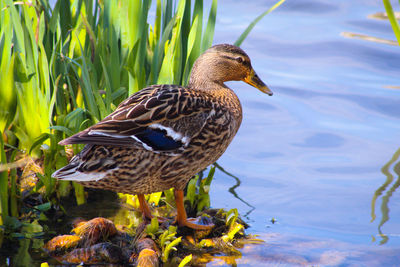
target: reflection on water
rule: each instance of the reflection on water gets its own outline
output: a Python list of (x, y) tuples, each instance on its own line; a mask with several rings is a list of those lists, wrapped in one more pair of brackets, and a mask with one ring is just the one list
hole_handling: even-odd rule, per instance
[(373, 42), (385, 44), (397, 46), (398, 44), (396, 41), (370, 36), (363, 34), (347, 32), (342, 32), (341, 35), (345, 37), (351, 38), (360, 39)]
[(391, 89), (400, 89), (400, 86), (396, 86), (386, 85), (388, 86), (384, 86), (384, 88)]
[[(400, 185), (400, 159), (399, 161), (400, 153), (400, 147), (394, 154), (390, 160), (382, 167), (381, 171), (386, 177), (386, 181), (376, 190), (372, 199), (371, 206), (371, 213), (372, 223), (376, 218), (375, 210), (376, 202), (380, 196), (381, 198), (381, 207), (380, 207), (382, 215), (381, 221), (379, 222), (378, 229), (379, 234), (382, 239), (379, 244), (383, 244), (387, 242), (390, 237), (382, 232), (382, 227), (389, 219), (389, 202), (392, 195)], [(391, 171), (392, 168), (396, 174), (397, 178), (394, 182), (394, 176)], [(385, 193), (382, 197), (382, 195), (385, 191)]]
[[(264, 244), (256, 246), (245, 246), (243, 250), (243, 257), (235, 262), (240, 266), (335, 266), (366, 266), (371, 267), (394, 266), (398, 266), (399, 260), (398, 251), (392, 250), (393, 251), (382, 250), (376, 251), (368, 246), (357, 246), (345, 242), (341, 242), (333, 239), (323, 240), (294, 235), (275, 233), (260, 235), (266, 241)], [(206, 266), (220, 266), (221, 261), (215, 260), (214, 263)]]
[[(342, 32), (341, 35), (345, 37), (350, 38), (360, 39), (373, 42), (391, 45), (397, 46), (399, 42), (392, 40), (390, 40), (378, 37), (372, 36), (365, 34), (356, 33), (348, 32)], [(386, 20), (389, 25), (389, 21), (386, 13), (382, 12), (378, 12), (371, 15), (368, 15), (367, 18), (372, 19)], [(400, 13), (396, 12), (395, 15), (398, 20), (400, 17)]]
[(250, 204), (245, 200), (239, 196), (235, 190), (237, 188), (241, 185), (241, 181), (240, 178), (227, 171), (220, 165), (216, 162), (214, 164), (215, 167), (230, 177), (234, 178), (236, 182), (237, 183), (228, 189), (228, 190), (235, 198), (239, 200), (250, 208), (246, 213), (242, 215), (243, 217), (248, 218), (248, 217), (255, 208), (254, 206)]
[[(367, 16), (367, 17), (372, 19), (387, 20), (388, 20), (388, 17), (386, 12), (377, 12), (375, 13)], [(398, 20), (400, 20), (400, 12), (394, 12), (395, 18)]]

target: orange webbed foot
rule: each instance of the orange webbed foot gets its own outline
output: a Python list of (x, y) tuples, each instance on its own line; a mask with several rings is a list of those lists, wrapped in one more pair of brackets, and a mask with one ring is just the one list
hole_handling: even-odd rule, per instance
[(208, 217), (191, 218), (187, 218), (187, 215), (184, 206), (184, 194), (182, 190), (174, 190), (175, 199), (176, 203), (177, 211), (176, 222), (178, 226), (183, 227), (185, 226), (192, 229), (199, 230), (208, 230), (213, 229), (214, 225)]
[(177, 221), (178, 225), (181, 227), (185, 226), (186, 227), (196, 230), (209, 230), (213, 228), (215, 226), (208, 217), (198, 217), (196, 218), (188, 218), (185, 220)]

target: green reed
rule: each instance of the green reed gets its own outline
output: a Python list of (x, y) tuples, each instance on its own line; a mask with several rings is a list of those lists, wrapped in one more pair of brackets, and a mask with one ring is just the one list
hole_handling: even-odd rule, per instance
[[(56, 193), (60, 196), (69, 194), (71, 182), (60, 182), (51, 178), (51, 173), (67, 163), (66, 150), (57, 143), (64, 138), (84, 129), (100, 120), (114, 110), (119, 103), (129, 95), (150, 84), (163, 83), (186, 84), (193, 64), (197, 57), (212, 45), (217, 11), (217, 0), (212, 1), (209, 13), (205, 15), (203, 0), (184, 1), (162, 0), (155, 0), (155, 16), (152, 24), (147, 21), (152, 0), (128, 1), (58, 0), (52, 8), (48, 0), (25, 2), (14, 2), (10, 0), (0, 1), (0, 132), (5, 144), (0, 146), (2, 153), (2, 163), (6, 164), (17, 154), (19, 158), (29, 155), (35, 159), (41, 158), (43, 173), (35, 189), (39, 191), (42, 187), (47, 198)], [(13, 174), (0, 169), (1, 216), (9, 214), (9, 196), (18, 191)], [(80, 185), (73, 183), (77, 202), (82, 204), (85, 200), (83, 189)], [(236, 43), (241, 43), (258, 20), (273, 9), (271, 9), (254, 21)], [(75, 154), (81, 149), (82, 145), (72, 145)], [(11, 206), (16, 207), (15, 200)]]
[[(8, 208), (8, 176), (7, 171), (0, 171), (0, 216), (0, 225), (2, 225), (4, 221), (4, 220), (9, 213)], [(6, 155), (4, 149), (4, 145), (3, 140), (4, 139), (0, 138), (0, 163), (4, 164), (7, 162), (6, 159)], [(1, 135), (1, 130), (0, 133)]]
[[(390, 1), (391, 0), (383, 0), (383, 3), (385, 7), (387, 15), (391, 24), (393, 31), (396, 37), (399, 44), (400, 46), (400, 26), (397, 20), (391, 4)], [(400, 4), (400, 1), (399, 2)]]

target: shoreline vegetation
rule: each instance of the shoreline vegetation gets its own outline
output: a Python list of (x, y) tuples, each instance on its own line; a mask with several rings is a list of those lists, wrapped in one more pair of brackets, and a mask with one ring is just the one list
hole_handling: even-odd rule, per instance
[[(124, 1), (58, 0), (52, 7), (48, 0), (27, 2), (6, 0), (0, 2), (0, 190), (0, 246), (4, 252), (12, 244), (18, 244), (18, 250), (8, 253), (21, 256), (12, 260), (28, 264), (32, 260), (29, 250), (42, 250), (44, 240), (57, 235), (48, 225), (55, 213), (66, 213), (59, 201), (65, 197), (79, 205), (85, 205), (89, 193), (79, 184), (67, 181), (58, 181), (50, 177), (53, 171), (67, 164), (70, 158), (82, 149), (83, 145), (59, 146), (59, 141), (97, 122), (113, 111), (122, 100), (150, 84), (186, 84), (193, 64), (197, 57), (212, 45), (217, 12), (217, 1), (213, 0), (207, 15), (202, 0), (185, 1), (159, 0)], [(170, 254), (177, 254), (174, 248), (182, 241), (179, 230), (152, 222), (141, 230), (157, 244), (157, 257), (165, 263), (173, 258)], [(194, 214), (210, 207), (208, 192), (214, 171), (212, 166), (204, 180), (200, 174), (191, 180), (186, 191), (187, 206)], [(219, 238), (228, 244), (233, 244), (237, 236), (245, 236), (243, 230), (246, 224), (240, 220), (237, 211), (208, 210), (209, 216), (216, 216), (222, 223)], [(85, 249), (88, 241), (74, 230), (75, 234), (46, 245), (47, 251), (59, 251), (60, 242), (69, 254), (73, 248)], [(161, 203), (160, 209), (172, 210), (168, 200), (172, 196), (170, 191), (148, 195), (149, 200), (156, 206)], [(258, 21), (285, 1), (281, 0), (256, 18), (238, 38), (234, 45), (240, 45)], [(113, 235), (119, 234), (123, 241), (132, 233), (112, 223), (101, 221), (100, 225), (112, 228)], [(120, 194), (121, 201), (134, 208), (137, 201), (134, 196)], [(189, 252), (185, 257), (180, 257), (182, 266), (193, 258)], [(210, 236), (205, 235), (194, 242), (205, 244)], [(148, 23), (150, 10), (155, 11), (154, 21)], [(140, 227), (138, 217), (136, 222), (127, 225)], [(100, 251), (104, 248), (109, 245), (99, 245)], [(99, 241), (108, 239), (100, 235)], [(197, 232), (187, 236), (197, 236)], [(92, 246), (98, 242), (90, 241)]]

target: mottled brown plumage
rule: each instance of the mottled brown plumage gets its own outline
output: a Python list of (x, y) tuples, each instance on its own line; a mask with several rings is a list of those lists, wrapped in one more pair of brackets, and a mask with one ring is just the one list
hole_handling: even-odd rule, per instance
[(177, 204), (178, 210), (177, 220), (180, 225), (195, 228), (207, 228), (192, 223), (186, 219), (186, 214), (183, 208), (183, 190), (191, 177), (217, 160), (224, 152), (238, 130), (242, 119), (242, 109), (239, 100), (233, 91), (223, 83), (232, 80), (242, 80), (266, 93), (273, 95), (255, 73), (251, 66), (250, 60), (244, 51), (234, 45), (215, 45), (198, 58), (193, 67), (188, 87), (173, 85), (153, 85), (134, 94), (120, 104), (116, 110), (97, 124), (60, 142), (61, 145), (82, 143), (87, 144), (83, 150), (71, 160), (69, 164), (52, 175), (56, 178), (80, 181), (84, 186), (106, 189), (124, 193), (138, 194), (141, 201), (142, 210), (146, 217), (151, 217), (149, 210), (145, 205), (143, 195), (175, 187)]

